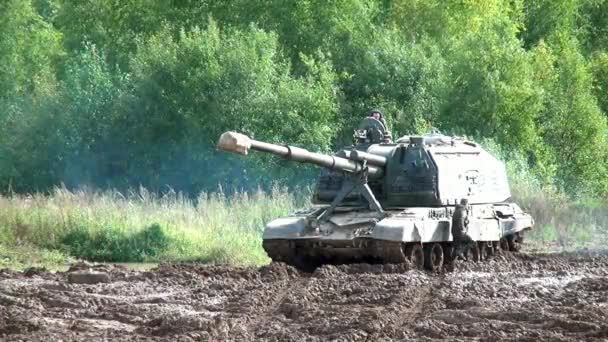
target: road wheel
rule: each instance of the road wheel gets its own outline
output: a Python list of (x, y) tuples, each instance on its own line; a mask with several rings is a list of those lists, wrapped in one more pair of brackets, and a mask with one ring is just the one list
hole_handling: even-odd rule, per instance
[(467, 261), (479, 262), (480, 260), (480, 254), (479, 245), (476, 243), (475, 243), (471, 245), (466, 254)]
[(505, 252), (509, 251), (509, 245), (508, 241), (506, 237), (502, 237), (499, 242), (499, 248), (500, 252)]
[(442, 247), (439, 243), (435, 243), (431, 244), (426, 244), (424, 247), (424, 257), (425, 269), (434, 272), (438, 272), (442, 269), (444, 261), (444, 251)]
[(454, 247), (451, 242), (450, 244), (445, 245), (443, 249), (444, 251), (444, 264), (448, 264), (453, 262), (454, 260), (453, 253), (454, 255)]
[(421, 244), (411, 244), (406, 246), (405, 254), (408, 259), (411, 263), (414, 268), (420, 270), (424, 269), (424, 252)]
[(479, 259), (480, 261), (484, 261), (488, 259), (488, 247), (487, 242), (478, 242)]
[(523, 236), (521, 232), (519, 232), (512, 235), (507, 236), (507, 240), (508, 246), (509, 251), (518, 252), (521, 248), (521, 246), (523, 242)]
[(496, 242), (490, 242), (487, 248), (487, 255), (489, 259), (497, 254), (497, 247), (498, 249)]

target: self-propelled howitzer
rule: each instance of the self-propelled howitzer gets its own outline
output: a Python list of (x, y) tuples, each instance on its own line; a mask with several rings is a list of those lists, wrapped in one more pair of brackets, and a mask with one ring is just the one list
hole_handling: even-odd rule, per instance
[(315, 164), (322, 167), (315, 189), (312, 207), (268, 223), (263, 236), (263, 246), (272, 260), (285, 262), (303, 268), (320, 263), (335, 262), (368, 261), (387, 263), (399, 263), (408, 260), (418, 267), (437, 270), (450, 260), (454, 243), (451, 231), (451, 218), (457, 203), (462, 199), (468, 199), (468, 235), (476, 242), (468, 257), (474, 260), (481, 260), (501, 250), (517, 250), (523, 239), (523, 232), (533, 227), (533, 219), (512, 202), (504, 164), (481, 148), (478, 144), (460, 138), (434, 134), (423, 136), (405, 136), (395, 142), (359, 139), (355, 145), (331, 155), (315, 153), (301, 148), (264, 143), (234, 132), (226, 132), (220, 138), (219, 149), (246, 155), (251, 150), (272, 153), (293, 161)]

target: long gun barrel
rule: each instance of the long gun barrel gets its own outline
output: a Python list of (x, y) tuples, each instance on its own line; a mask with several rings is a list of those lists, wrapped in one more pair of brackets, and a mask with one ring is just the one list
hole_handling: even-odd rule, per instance
[(289, 160), (304, 163), (309, 163), (321, 166), (329, 169), (340, 170), (354, 173), (363, 170), (363, 161), (367, 161), (368, 174), (370, 177), (377, 178), (383, 175), (383, 167), (386, 163), (386, 158), (376, 155), (360, 151), (351, 151), (349, 158), (347, 158), (311, 152), (305, 149), (292, 146), (273, 144), (255, 140), (250, 138), (246, 135), (234, 132), (225, 132), (220, 137), (218, 144), (218, 148), (222, 150), (239, 154), (247, 155), (250, 149), (262, 152), (266, 152), (281, 156)]

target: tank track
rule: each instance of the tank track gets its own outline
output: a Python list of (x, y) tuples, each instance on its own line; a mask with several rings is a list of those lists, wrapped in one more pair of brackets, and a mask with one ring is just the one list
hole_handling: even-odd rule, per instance
[(263, 247), (269, 257), (275, 262), (284, 262), (288, 264), (292, 264), (295, 258), (295, 247), (291, 241), (287, 240), (264, 240), (263, 243)]
[[(275, 262), (284, 262), (298, 268), (308, 268), (325, 263), (332, 263), (332, 261), (325, 257), (320, 257), (313, 246), (308, 246), (304, 241), (284, 240), (265, 240), (263, 243), (263, 248), (271, 259)], [(403, 244), (398, 242), (386, 241), (371, 241), (364, 250), (366, 258), (362, 261), (373, 261), (374, 263), (397, 264), (405, 262), (407, 259), (404, 254), (403, 248)], [(362, 258), (353, 258), (359, 260)]]
[(307, 257), (307, 253), (298, 253), (301, 248), (296, 245), (298, 245), (297, 241), (289, 240), (263, 240), (263, 247), (267, 254), (272, 260), (274, 262), (283, 262), (304, 271), (312, 271), (319, 265), (311, 258)]
[[(440, 271), (442, 267), (453, 262), (452, 255), (453, 247), (450, 242), (421, 244), (417, 243), (404, 244), (399, 242), (378, 240), (366, 241), (357, 248), (353, 247), (343, 249), (352, 251), (351, 258), (333, 258), (322, 255), (321, 248), (312, 241), (300, 240), (263, 240), (263, 247), (266, 252), (273, 262), (283, 262), (305, 271), (311, 271), (322, 264), (358, 262), (366, 262), (386, 264), (398, 264), (409, 262), (413, 268)], [(519, 251), (524, 236), (519, 233), (494, 242), (477, 242), (476, 246), (470, 249), (466, 256), (466, 260), (475, 262), (482, 261), (498, 253), (513, 252)], [(340, 248), (326, 250), (331, 252)]]
[(375, 254), (383, 263), (392, 264), (397, 264), (405, 262), (407, 259), (404, 253), (403, 244), (398, 242), (388, 241), (375, 241), (374, 245), (375, 249)]

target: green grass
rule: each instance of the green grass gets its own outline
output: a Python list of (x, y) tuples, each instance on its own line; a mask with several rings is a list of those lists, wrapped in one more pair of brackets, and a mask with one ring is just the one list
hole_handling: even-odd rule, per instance
[(158, 197), (144, 189), (125, 195), (115, 192), (97, 192), (85, 190), (72, 192), (58, 187), (49, 195), (17, 195), (0, 197), (0, 266), (10, 266), (18, 268), (28, 260), (28, 254), (32, 256), (32, 263), (51, 265), (64, 262), (69, 258), (108, 262), (156, 262), (193, 261), (256, 265), (264, 264), (269, 261), (261, 246), (261, 234), (266, 223), (272, 219), (284, 215), (298, 207), (306, 205), (307, 194), (294, 195), (283, 189), (276, 188), (271, 192), (239, 193), (227, 196), (220, 192), (212, 194), (204, 193), (194, 200), (173, 193)]
[(527, 235), (527, 241), (537, 248), (560, 250), (569, 250), (583, 248), (605, 248), (604, 244), (608, 239), (608, 202), (589, 198), (572, 199), (550, 187), (533, 188), (523, 187), (516, 183), (513, 189), (514, 198), (518, 204), (532, 215), (535, 221), (535, 228)]
[(7, 268), (22, 270), (31, 267), (44, 267), (50, 269), (56, 269), (68, 263), (76, 261), (68, 255), (57, 250), (48, 250), (31, 244), (21, 243), (17, 245), (11, 244), (0, 243), (0, 269)]

